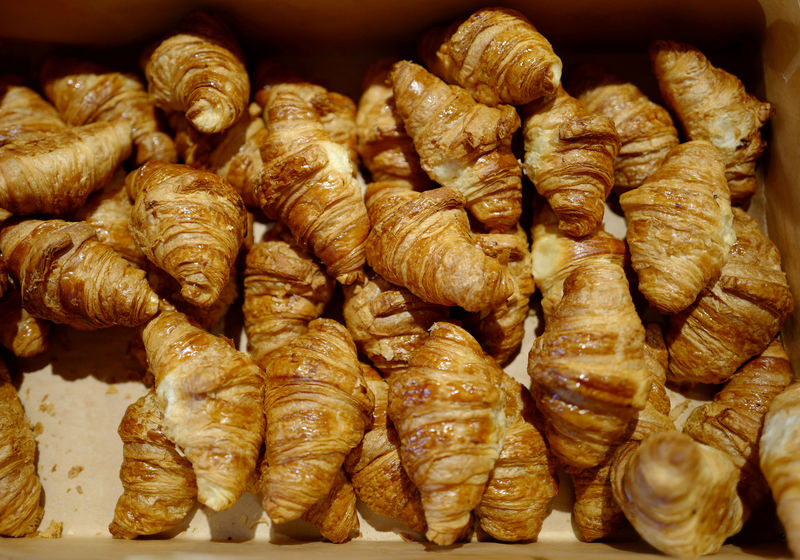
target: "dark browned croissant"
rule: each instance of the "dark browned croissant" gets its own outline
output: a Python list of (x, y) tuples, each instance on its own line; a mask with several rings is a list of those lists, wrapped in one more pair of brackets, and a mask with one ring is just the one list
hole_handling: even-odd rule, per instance
[(51, 322), (33, 316), (23, 307), (19, 290), (15, 288), (0, 300), (0, 343), (7, 348), (15, 355), (19, 357), (32, 357), (45, 351), (48, 347), (48, 336), (50, 329)]

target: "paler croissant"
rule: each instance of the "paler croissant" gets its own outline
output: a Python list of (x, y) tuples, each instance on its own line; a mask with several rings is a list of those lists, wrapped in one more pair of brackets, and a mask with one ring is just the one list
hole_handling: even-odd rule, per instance
[(0, 146), (10, 142), (23, 135), (55, 131), (63, 128), (67, 125), (61, 118), (57, 110), (34, 90), (24, 85), (20, 78), (8, 75), (0, 76)]
[(611, 191), (614, 181), (614, 162), (620, 148), (620, 139), (611, 118), (589, 112), (580, 101), (571, 96), (560, 85), (554, 94), (524, 106), (522, 123), (525, 149), (524, 170), (533, 183), (538, 193), (545, 197), (559, 219), (559, 228), (568, 234), (579, 237), (590, 234), (600, 227), (604, 213), (604, 203)]
[(0, 233), (0, 248), (13, 275), (19, 282), (24, 307), (31, 315), (54, 322), (66, 324), (78, 329), (95, 329), (115, 325), (138, 326), (150, 319), (158, 311), (158, 297), (145, 280), (145, 272), (134, 266), (115, 251), (98, 240), (95, 230), (87, 223), (52, 220), (27, 220), (6, 225)]
[(360, 525), (356, 510), (357, 498), (353, 486), (341, 469), (340, 469), (328, 494), (318, 502), (313, 505), (303, 514), (302, 518), (316, 527), (324, 538), (335, 543), (342, 543), (358, 535)]
[(479, 504), (491, 472), (500, 454), (506, 427), (504, 410), (505, 396), (502, 387), (503, 372), (468, 333), (454, 324), (441, 322), (431, 326), (429, 338), (412, 353), (408, 369), (389, 378), (389, 416), (397, 431), (400, 443), (400, 457), (408, 476), (419, 490), (427, 524), (426, 537), (437, 545), (453, 544), (469, 529), (470, 513)]
[(691, 141), (673, 148), (666, 157), (662, 166), (639, 187), (620, 195), (620, 202), (628, 227), (626, 236), (631, 256), (631, 263), (639, 278), (638, 289), (659, 312), (666, 314), (674, 314), (689, 306), (708, 283), (718, 277), (723, 265), (727, 262), (730, 248), (737, 239), (732, 224), (733, 219), (723, 166), (717, 150), (711, 144), (701, 141)]
[(707, 287), (693, 304), (680, 313), (671, 317), (666, 335), (667, 344), (670, 355), (669, 378), (678, 383), (723, 383), (748, 359), (764, 350), (779, 331), (795, 305), (782, 267), (778, 249), (761, 231), (756, 221), (739, 208), (733, 207), (733, 225), (737, 240), (718, 279)]
[(16, 288), (11, 293), (7, 293), (0, 301), (0, 343), (16, 356), (26, 358), (40, 354), (48, 349), (48, 338), (51, 322), (35, 317), (22, 307), (21, 295)]
[(231, 507), (244, 492), (248, 478), (255, 469), (264, 434), (264, 419), (262, 405), (265, 379), (262, 370), (245, 354), (236, 350), (228, 340), (213, 335), (191, 324), (183, 314), (170, 310), (165, 308), (144, 327), (142, 334), (149, 369), (153, 374), (158, 404), (163, 416), (163, 432), (192, 464), (197, 483), (199, 501), (217, 512)]
[(506, 8), (493, 7), (479, 10), (466, 18), (455, 22), (446, 28), (430, 30), (422, 40), (419, 50), (424, 63), (430, 70), (450, 83), (455, 83), (467, 89), (477, 101), (490, 105), (501, 103), (521, 105), (552, 93), (561, 81), (562, 64), (549, 43), (520, 12)]
[(462, 88), (447, 84), (417, 64), (401, 60), (394, 65), (391, 74), (395, 106), (420, 158), (421, 166), (433, 180), (441, 185), (457, 189), (464, 195), (467, 210), (490, 231), (502, 232), (515, 225), (521, 213), (521, 168), (511, 149), (512, 136), (520, 125), (519, 117), (513, 107), (506, 105), (494, 108), (478, 103)]
[(197, 487), (191, 462), (179, 453), (175, 445), (164, 435), (162, 414), (155, 393), (151, 390), (127, 408), (119, 427), (118, 432), (123, 443), (123, 461), (119, 472), (124, 491), (117, 501), (113, 519), (108, 529), (114, 537), (131, 539), (139, 536), (156, 534), (173, 528), (181, 522), (196, 503)]
[(755, 169), (756, 161), (767, 146), (761, 135), (760, 130), (774, 112), (774, 106), (767, 102), (762, 102), (747, 92), (738, 77), (712, 65), (700, 51), (691, 45), (670, 41), (655, 41), (650, 47), (650, 58), (663, 98), (678, 118), (690, 140), (707, 140), (720, 150), (726, 169), (726, 174), (732, 202), (739, 205), (747, 203), (756, 188)]

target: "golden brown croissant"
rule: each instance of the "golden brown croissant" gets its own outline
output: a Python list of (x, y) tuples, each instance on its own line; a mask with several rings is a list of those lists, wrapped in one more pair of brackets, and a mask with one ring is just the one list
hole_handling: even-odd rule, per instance
[(452, 323), (438, 322), (431, 327), (429, 338), (413, 352), (407, 369), (389, 379), (389, 417), (396, 428), (400, 443), (400, 455), (404, 468), (420, 493), (427, 525), (426, 538), (439, 545), (450, 545), (462, 536), (469, 525), (471, 511), (479, 504), (491, 472), (500, 454), (505, 430), (505, 397), (502, 387), (502, 371), (467, 332)]
[(511, 149), (511, 138), (520, 125), (519, 117), (513, 107), (506, 105), (495, 108), (478, 103), (461, 87), (448, 85), (419, 65), (401, 60), (394, 65), (391, 74), (395, 106), (420, 158), (421, 165), (431, 178), (441, 185), (459, 190), (464, 195), (467, 210), (490, 231), (504, 232), (517, 222), (521, 213), (521, 168)]
[(708, 446), (696, 442), (687, 435), (674, 431), (651, 434), (640, 443), (627, 443), (618, 450), (611, 476), (614, 496), (622, 508), (627, 519), (647, 542), (659, 550), (670, 555), (693, 557), (717, 552), (726, 538), (738, 532), (742, 525), (742, 504), (736, 492), (736, 469), (727, 454)]
[(552, 451), (562, 463), (576, 470), (597, 466), (607, 458), (612, 447), (621, 443), (636, 412), (644, 407), (651, 384), (644, 359), (645, 333), (633, 304), (623, 269), (619, 265), (595, 259), (580, 263), (563, 282), (564, 295), (547, 322), (543, 334), (535, 340), (529, 356), (528, 371), (531, 378), (531, 390), (547, 422), (546, 435)]
[(708, 286), (691, 306), (671, 318), (666, 336), (670, 356), (669, 377), (674, 382), (723, 383), (748, 359), (764, 350), (776, 335), (793, 308), (793, 300), (786, 277), (781, 268), (781, 259), (778, 249), (760, 230), (756, 221), (741, 210), (733, 207), (733, 226), (737, 239), (736, 244), (731, 248), (729, 260), (722, 269), (719, 279)]
[(121, 421), (118, 431), (123, 443), (123, 460), (120, 470), (123, 493), (117, 501), (113, 519), (108, 528), (114, 537), (132, 539), (142, 535), (151, 535), (174, 528), (182, 521), (196, 503), (197, 487), (191, 462), (180, 454), (173, 443), (164, 434), (162, 413), (159, 408), (155, 392), (151, 390), (128, 407)]
[(631, 256), (631, 263), (639, 278), (638, 289), (657, 310), (666, 314), (674, 314), (690, 306), (708, 283), (718, 277), (722, 266), (727, 262), (730, 248), (737, 239), (731, 224), (733, 219), (723, 166), (717, 150), (711, 144), (701, 141), (691, 141), (675, 147), (667, 155), (662, 166), (638, 188), (622, 194), (619, 199), (628, 227), (626, 237)]
[(603, 115), (590, 113), (580, 101), (571, 96), (560, 85), (553, 95), (526, 105), (523, 109), (523, 131), (525, 150), (524, 169), (539, 194), (545, 197), (559, 219), (559, 228), (568, 234), (580, 237), (590, 234), (600, 227), (604, 213), (604, 203), (614, 183), (614, 162), (620, 147), (620, 140), (612, 119)]
[(496, 259), (486, 256), (475, 244), (471, 236), (468, 217), (463, 208), (463, 196), (454, 189), (443, 187), (420, 193), (401, 187), (371, 183), (367, 192), (367, 202), (372, 229), (369, 235), (366, 251), (367, 262), (381, 277), (393, 284), (404, 287), (425, 301), (447, 306), (458, 305), (469, 311), (478, 311), (498, 306), (510, 296), (513, 290), (513, 280), (507, 271)]
[(0, 233), (0, 249), (12, 274), (19, 282), (24, 308), (34, 316), (81, 329), (94, 329), (115, 325), (136, 326), (148, 321), (158, 310), (158, 298), (146, 282), (144, 272), (130, 263), (112, 249), (99, 241), (93, 228), (86, 223), (55, 220), (27, 220), (6, 225)]
[(667, 110), (652, 101), (633, 83), (625, 82), (598, 66), (584, 65), (575, 71), (570, 82), (570, 92), (580, 100), (589, 112), (603, 115), (612, 119), (620, 138), (620, 149), (615, 161), (614, 170), (615, 177), (614, 189), (620, 193), (637, 187), (658, 169), (669, 151), (679, 143), (678, 133)]
[(365, 281), (344, 287), (343, 312), (345, 323), (359, 349), (386, 378), (398, 371), (405, 369), (412, 351), (426, 339), (428, 330), (435, 322), (446, 320), (449, 314), (448, 307), (426, 302), (404, 288), (390, 283), (368, 268)]
[(7, 293), (0, 301), (0, 343), (18, 357), (30, 357), (43, 353), (48, 347), (48, 337), (50, 329), (50, 323), (42, 319), (35, 317), (22, 307), (21, 295), (15, 288), (11, 293)]
[(181, 284), (181, 294), (188, 302), (203, 307), (208, 307), (216, 301), (229, 278), (230, 272), (246, 233), (247, 217), (243, 201), (230, 185), (214, 173), (196, 169), (183, 165), (154, 161), (147, 163), (128, 176), (127, 185), (128, 193), (134, 201), (130, 223), (130, 231), (136, 243), (148, 259), (176, 279)]
[(353, 486), (347, 478), (342, 470), (340, 469), (328, 494), (318, 502), (313, 505), (303, 514), (302, 518), (318, 528), (322, 536), (333, 543), (342, 543), (358, 535), (360, 526), (356, 510), (357, 499)]
[(55, 108), (33, 90), (23, 85), (22, 80), (13, 76), (5, 75), (0, 77), (0, 146), (10, 142), (17, 138), (31, 133), (38, 134), (44, 132), (58, 131), (66, 126)]
[(248, 353), (262, 368), (266, 368), (269, 355), (276, 349), (287, 344), (306, 331), (309, 323), (320, 316), (333, 294), (335, 283), (312, 257), (299, 248), (292, 238), (276, 224), (260, 242), (255, 244), (247, 253), (244, 272), (244, 300), (243, 305), (244, 325), (248, 341)]
[(247, 108), (250, 95), (250, 84), (241, 49), (235, 38), (223, 24), (208, 14), (196, 11), (190, 14), (174, 33), (160, 41), (146, 56), (144, 70), (149, 90), (157, 106), (165, 110), (183, 112), (198, 130), (207, 133), (221, 132), (232, 125)]
[(797, 443), (800, 439), (800, 381), (796, 380), (773, 400), (764, 419), (763, 427), (759, 442), (759, 453), (761, 470), (768, 483), (777, 506), (777, 513), (784, 527), (789, 547), (796, 559), (800, 556), (800, 454)]
[(87, 124), (79, 127), (66, 127), (54, 131), (22, 135), (0, 147), (0, 207), (14, 214), (23, 215), (36, 213), (61, 215), (69, 213), (82, 206), (90, 194), (106, 185), (119, 165), (131, 154), (131, 127), (125, 120)]
[(300, 246), (314, 254), (325, 264), (328, 274), (344, 284), (351, 284), (363, 277), (364, 246), (369, 230), (369, 222), (363, 200), (361, 187), (357, 180), (357, 171), (344, 147), (333, 140), (322, 124), (322, 117), (315, 107), (305, 97), (306, 84), (278, 83), (263, 89), (264, 119), (266, 123), (265, 139), (261, 146), (261, 154), (264, 165), (261, 181), (256, 185), (255, 194), (262, 209), (269, 218), (278, 220), (290, 230)]
[(264, 406), (267, 418), (266, 449), (260, 487), (263, 494), (263, 507), (273, 522), (280, 523), (297, 519), (313, 505), (328, 494), (350, 450), (360, 442), (371, 419), (373, 400), (360, 369), (355, 346), (345, 327), (330, 319), (317, 319), (308, 324), (308, 330), (274, 352), (266, 368), (268, 381)]
[(521, 105), (552, 93), (560, 83), (562, 64), (549, 43), (520, 12), (506, 8), (493, 7), (481, 9), (467, 18), (455, 22), (446, 28), (430, 30), (422, 40), (419, 51), (424, 63), (430, 70), (450, 83), (455, 83), (467, 89), (477, 101), (490, 105), (501, 103)]
[(198, 501), (216, 511), (224, 510), (232, 506), (244, 492), (248, 478), (255, 469), (264, 434), (264, 421), (262, 406), (265, 379), (262, 370), (245, 354), (236, 350), (228, 340), (213, 335), (191, 324), (182, 313), (164, 309), (146, 325), (142, 332), (149, 369), (153, 374), (159, 407), (163, 414), (163, 432), (192, 464), (198, 486)]
[(173, 140), (159, 121), (153, 100), (147, 93), (145, 86), (135, 74), (115, 72), (94, 63), (61, 56), (52, 56), (44, 62), (41, 78), (44, 92), (68, 124), (79, 125), (102, 121), (126, 120), (131, 126), (137, 166), (152, 159), (175, 162), (177, 157)]
[(505, 414), (506, 428), (502, 449), (492, 471), (480, 502), (474, 511), (482, 529), (494, 538), (503, 541), (529, 541), (537, 538), (544, 520), (550, 512), (550, 501), (558, 494), (558, 479), (555, 472), (556, 464), (546, 445), (544, 437), (539, 429), (536, 408), (528, 389), (505, 373), (501, 382), (506, 398)]
[(42, 518), (44, 510), (41, 504), (41, 496), (42, 490), (35, 463), (36, 443), (32, 429), (12, 383), (5, 363), (0, 359), (0, 439), (3, 443), (0, 449), (0, 535), (15, 537), (25, 536), (36, 530)]
[(362, 364), (362, 371), (367, 384), (374, 397), (373, 420), (371, 428), (365, 433), (361, 443), (352, 450), (345, 461), (345, 468), (350, 477), (357, 496), (368, 508), (378, 513), (401, 521), (413, 531), (425, 532), (425, 516), (418, 490), (411, 481), (403, 468), (399, 453), (399, 443), (396, 431), (387, 414), (389, 385), (373, 368)]
[(767, 143), (761, 138), (760, 129), (773, 114), (774, 108), (770, 103), (759, 101), (755, 96), (748, 94), (740, 80), (731, 74), (712, 65), (699, 50), (687, 44), (670, 41), (656, 41), (651, 45), (650, 54), (653, 68), (663, 97), (668, 105), (677, 115), (689, 139), (696, 140), (707, 140), (720, 150), (726, 169), (726, 175), (732, 203), (745, 204), (756, 189), (755, 169), (756, 161), (765, 149)]

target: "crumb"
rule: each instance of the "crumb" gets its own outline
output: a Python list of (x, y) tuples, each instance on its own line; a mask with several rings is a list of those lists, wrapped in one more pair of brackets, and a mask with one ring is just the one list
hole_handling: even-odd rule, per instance
[(33, 426), (33, 430), (34, 436), (38, 436), (42, 434), (43, 432), (43, 425), (40, 423), (42, 422), (38, 422)]
[(52, 467), (51, 472), (56, 472), (57, 468), (58, 465), (56, 464), (55, 463)]
[(66, 491), (66, 493), (70, 493), (72, 489), (73, 488), (67, 488)]
[(110, 395), (113, 394), (117, 394), (118, 392), (118, 390), (116, 386), (114, 385), (110, 385), (106, 391), (106, 394)]
[(38, 536), (42, 538), (62, 538), (63, 528), (63, 522), (59, 522), (52, 520), (49, 525), (44, 531), (38, 531)]
[(53, 404), (44, 402), (44, 399), (43, 401), (39, 406), (39, 410), (48, 414), (51, 416), (55, 416)]
[(76, 465), (72, 467), (71, 467), (67, 475), (69, 479), (73, 479), (77, 477), (83, 470), (83, 466)]
[(79, 485), (76, 486), (76, 491), (77, 491), (79, 495), (80, 493), (82, 496), (83, 492), (82, 487)]

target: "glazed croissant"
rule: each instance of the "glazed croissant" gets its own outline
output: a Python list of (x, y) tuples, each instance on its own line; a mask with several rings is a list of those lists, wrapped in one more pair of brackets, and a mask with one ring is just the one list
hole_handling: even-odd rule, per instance
[(260, 486), (263, 496), (263, 507), (274, 523), (282, 523), (301, 517), (311, 506), (328, 495), (348, 453), (360, 442), (371, 419), (373, 399), (362, 374), (354, 344), (345, 327), (330, 319), (317, 319), (309, 323), (308, 330), (274, 352), (266, 368), (268, 381), (264, 405), (267, 419), (266, 448)]
[(73, 126), (102, 121), (126, 120), (131, 126), (137, 166), (152, 159), (175, 162), (177, 157), (173, 140), (159, 121), (153, 100), (148, 94), (144, 85), (135, 74), (115, 72), (93, 63), (60, 56), (50, 56), (42, 67), (41, 79), (44, 92), (67, 123)]
[(614, 162), (620, 148), (620, 140), (612, 119), (603, 115), (590, 113), (579, 100), (571, 97), (560, 85), (554, 94), (524, 106), (522, 123), (525, 148), (524, 169), (539, 194), (545, 197), (559, 219), (559, 228), (569, 235), (580, 237), (590, 234), (599, 228), (604, 216), (604, 203), (614, 183)]
[(247, 108), (250, 95), (250, 84), (241, 49), (235, 38), (221, 22), (204, 13), (196, 11), (190, 14), (174, 33), (163, 39), (145, 56), (144, 71), (148, 84), (149, 91), (158, 107), (168, 111), (181, 111), (199, 131), (206, 133), (220, 132), (231, 126)]
[(800, 414), (800, 382), (796, 380), (771, 402), (764, 420), (763, 427), (759, 442), (759, 456), (761, 470), (768, 483), (777, 506), (778, 516), (784, 527), (789, 547), (795, 558), (800, 557), (800, 490), (800, 467), (800, 455), (797, 444), (800, 439), (800, 431), (797, 420)]
[(623, 269), (619, 265), (595, 259), (580, 263), (563, 282), (564, 295), (547, 322), (543, 334), (535, 340), (529, 356), (528, 370), (531, 380), (531, 391), (546, 420), (546, 434), (551, 450), (564, 465), (579, 470), (599, 465), (607, 458), (611, 449), (622, 441), (636, 412), (644, 407), (651, 384), (644, 359), (645, 333), (633, 304)]
[(33, 316), (27, 310), (23, 308), (20, 293), (15, 288), (11, 293), (7, 293), (0, 301), (0, 343), (16, 356), (26, 358), (40, 354), (48, 349), (48, 337), (50, 329), (50, 322)]
[(213, 335), (191, 324), (183, 314), (165, 308), (141, 330), (149, 369), (153, 374), (158, 404), (163, 416), (162, 431), (176, 446), (181, 454), (191, 462), (196, 477), (199, 501), (217, 512), (231, 507), (244, 492), (248, 477), (254, 471), (264, 435), (264, 421), (262, 406), (265, 379), (262, 370), (245, 354), (236, 350), (228, 340)]
[(759, 101), (755, 96), (748, 94), (739, 79), (725, 71), (712, 65), (699, 50), (687, 44), (670, 41), (656, 41), (650, 47), (650, 58), (663, 98), (678, 117), (688, 137), (693, 140), (707, 140), (720, 150), (726, 169), (726, 175), (732, 203), (740, 205), (746, 203), (756, 189), (755, 164), (767, 145), (760, 135), (760, 129), (773, 114), (774, 108), (770, 103)]
[(479, 504), (491, 472), (500, 454), (505, 430), (505, 397), (502, 387), (502, 370), (484, 354), (478, 343), (463, 329), (451, 323), (440, 322), (431, 326), (429, 338), (413, 352), (407, 369), (389, 379), (389, 417), (396, 428), (400, 444), (400, 456), (406, 472), (420, 493), (427, 525), (426, 538), (439, 545), (451, 545), (469, 529), (470, 512)]
[(463, 208), (464, 199), (457, 191), (444, 187), (418, 193), (405, 188), (371, 183), (367, 192), (367, 205), (372, 226), (367, 243), (366, 254), (367, 262), (382, 278), (393, 284), (405, 287), (424, 301), (447, 306), (458, 305), (471, 312), (494, 308), (506, 300), (513, 292), (513, 281), (507, 271), (496, 259), (486, 256), (475, 244), (471, 236), (467, 214)]
[(620, 148), (614, 164), (614, 190), (621, 193), (637, 187), (658, 169), (669, 151), (679, 144), (678, 133), (667, 110), (652, 101), (632, 83), (623, 81), (598, 66), (585, 65), (580, 67), (573, 73), (569, 89), (584, 105), (589, 112), (603, 115), (612, 119), (620, 138)]
[(144, 272), (127, 261), (112, 249), (99, 241), (93, 228), (86, 223), (51, 220), (27, 220), (6, 225), (0, 233), (0, 249), (12, 274), (19, 282), (24, 307), (31, 315), (54, 322), (66, 324), (78, 329), (95, 329), (115, 325), (138, 326), (150, 319), (158, 310), (158, 298), (144, 278)]
[(16, 215), (41, 214), (65, 215), (82, 206), (90, 194), (106, 185), (119, 165), (131, 154), (131, 127), (125, 120), (87, 124), (79, 127), (67, 127), (47, 132), (21, 135), (0, 147), (0, 207)]
[(197, 487), (191, 462), (182, 455), (164, 433), (162, 412), (159, 408), (155, 392), (151, 390), (128, 407), (121, 421), (118, 431), (123, 443), (123, 461), (119, 472), (124, 492), (118, 499), (109, 531), (114, 537), (132, 539), (142, 535), (151, 535), (174, 528), (182, 521), (196, 503)]
[(487, 230), (502, 232), (515, 225), (521, 213), (521, 169), (511, 149), (512, 136), (520, 125), (519, 117), (513, 107), (506, 105), (494, 108), (478, 103), (461, 87), (448, 85), (419, 65), (401, 60), (394, 65), (391, 74), (395, 105), (407, 133), (411, 137), (423, 168), (433, 180), (441, 185), (460, 190), (466, 201), (466, 208)]
[(58, 131), (66, 126), (55, 108), (33, 90), (23, 85), (22, 80), (13, 76), (5, 75), (0, 78), (0, 146), (7, 144), (15, 139), (31, 133), (36, 134), (47, 132)]
[(303, 514), (302, 519), (317, 527), (323, 537), (334, 543), (342, 543), (359, 534), (360, 525), (356, 510), (357, 499), (353, 486), (340, 468), (328, 494), (318, 502), (313, 505)]
[(662, 166), (639, 187), (620, 196), (620, 202), (628, 227), (626, 236), (631, 256), (631, 263), (639, 278), (638, 289), (657, 310), (665, 314), (674, 314), (689, 306), (708, 283), (718, 277), (723, 265), (727, 262), (730, 248), (737, 239), (732, 226), (732, 216), (723, 165), (718, 152), (711, 144), (701, 141), (692, 141), (673, 148), (667, 155)]
[(560, 83), (562, 64), (549, 43), (520, 12), (506, 8), (493, 7), (479, 10), (467, 18), (457, 21), (443, 29), (433, 29), (425, 35), (419, 48), (420, 54), (426, 66), (449, 83), (455, 83), (467, 89), (475, 99), (488, 105), (503, 103), (521, 105), (553, 93)]
[(155, 161), (147, 163), (129, 175), (126, 184), (128, 193), (134, 201), (130, 222), (130, 231), (135, 242), (149, 260), (176, 279), (181, 286), (181, 294), (188, 302), (203, 307), (208, 307), (216, 301), (229, 278), (231, 270), (247, 230), (247, 215), (243, 201), (233, 188), (216, 174), (182, 165)]
[(781, 269), (781, 261), (778, 249), (760, 230), (756, 221), (740, 209), (733, 207), (733, 226), (737, 240), (731, 249), (729, 258), (716, 282), (710, 284), (692, 305), (670, 319), (666, 340), (670, 355), (669, 378), (675, 382), (723, 383), (748, 359), (764, 350), (776, 335), (793, 308), (793, 300), (785, 275)]
[(34, 435), (4, 362), (0, 359), (0, 439), (4, 442), (0, 449), (0, 535), (14, 537), (26, 536), (36, 530), (43, 516), (43, 508), (41, 504), (41, 484), (37, 474), (35, 461), (36, 447)]

